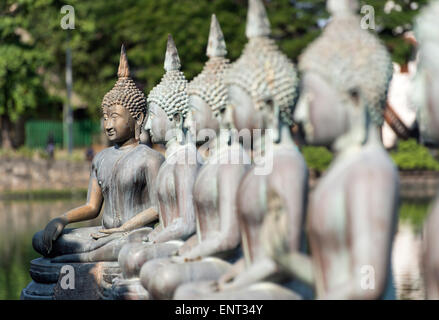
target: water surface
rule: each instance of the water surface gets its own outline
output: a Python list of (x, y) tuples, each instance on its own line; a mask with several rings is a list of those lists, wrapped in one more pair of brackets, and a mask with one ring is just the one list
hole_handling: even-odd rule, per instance
[[(45, 227), (48, 221), (73, 208), (83, 204), (84, 200), (27, 201), (0, 201), (0, 299), (19, 299), (22, 290), (31, 280), (29, 273), (30, 260), (40, 257), (38, 253), (34, 252), (31, 243), (33, 234)], [(392, 254), (394, 278), (398, 299), (423, 299), (425, 296), (420, 265), (420, 251), (422, 224), (429, 209), (429, 202), (418, 203), (414, 202), (403, 202), (400, 211), (400, 220), (397, 234), (395, 238), (394, 249)], [(73, 224), (72, 227), (97, 225), (101, 223), (99, 218), (87, 223)]]

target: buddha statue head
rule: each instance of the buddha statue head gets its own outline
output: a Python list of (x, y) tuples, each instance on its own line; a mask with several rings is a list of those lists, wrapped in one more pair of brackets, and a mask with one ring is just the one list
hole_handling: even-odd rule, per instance
[(171, 35), (168, 35), (167, 47), (164, 65), (165, 73), (159, 84), (152, 89), (147, 98), (148, 108), (148, 119), (144, 129), (149, 130), (152, 143), (166, 143), (177, 134), (178, 138), (183, 128), (183, 124), (189, 108), (187, 88), (187, 81), (184, 75), (180, 70), (180, 61), (177, 49)]
[(197, 133), (204, 129), (211, 129), (217, 132), (222, 127), (228, 127), (227, 120), (224, 116), (227, 104), (227, 88), (224, 82), (224, 74), (230, 65), (229, 60), (225, 58), (227, 52), (223, 34), (216, 16), (212, 15), (208, 44), (206, 54), (209, 58), (203, 68), (202, 72), (188, 84), (189, 104), (190, 109), (185, 125), (190, 131), (194, 137), (200, 138), (201, 142), (205, 140)]
[(110, 141), (118, 146), (122, 145), (134, 137), (135, 141), (140, 139), (141, 130), (146, 114), (146, 98), (142, 91), (139, 90), (130, 76), (130, 71), (124, 46), (122, 44), (118, 74), (118, 80), (114, 86), (104, 97), (102, 103), (102, 108), (104, 120), (104, 126), (107, 137)]
[(431, 1), (431, 3), (424, 9), (416, 20), (415, 27), (415, 33), (419, 48), (419, 60), (417, 72), (414, 81), (413, 102), (418, 109), (417, 114), (421, 139), (424, 144), (436, 147), (439, 143), (439, 63), (438, 59), (439, 51), (439, 1)]
[(298, 79), (295, 67), (283, 53), (281, 53), (274, 41), (270, 37), (270, 24), (264, 7), (261, 0), (249, 0), (249, 5), (247, 19), (246, 34), (248, 41), (240, 58), (232, 64), (225, 77), (225, 82), (228, 88), (229, 107), (235, 127), (239, 130), (246, 129), (250, 130), (257, 129), (277, 128), (280, 121), (288, 125), (292, 125), (292, 117), (297, 97)]
[(301, 94), (293, 119), (301, 125), (308, 143), (320, 145), (332, 146), (339, 136), (344, 136), (349, 132), (355, 140), (363, 143), (368, 140), (369, 127), (382, 125), (388, 87), (393, 73), (392, 61), (386, 49), (376, 36), (361, 28), (359, 16), (355, 13), (358, 6), (357, 0), (328, 0), (327, 5), (332, 18), (319, 38), (311, 44), (299, 58), (299, 68), (302, 78)]

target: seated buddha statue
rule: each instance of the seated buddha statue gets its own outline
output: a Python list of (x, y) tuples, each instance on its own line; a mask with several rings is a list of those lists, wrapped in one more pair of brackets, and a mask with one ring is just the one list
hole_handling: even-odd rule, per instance
[[(158, 219), (158, 212), (155, 191), (151, 186), (155, 184), (160, 167), (164, 160), (162, 155), (143, 144), (139, 143), (141, 128), (146, 115), (146, 97), (136, 86), (131, 77), (125, 50), (122, 45), (118, 75), (118, 80), (115, 85), (103, 98), (102, 107), (105, 132), (108, 138), (114, 145), (98, 153), (93, 160), (86, 204), (50, 221), (43, 231), (36, 233), (33, 239), (33, 248), (43, 256), (52, 258), (52, 262), (76, 262), (117, 261), (119, 251), (123, 243), (130, 241), (138, 241), (147, 235), (152, 229), (148, 227)], [(103, 205), (102, 227), (64, 229), (68, 224), (93, 219), (99, 216)]]
[(264, 242), (267, 252), (283, 270), (315, 287), (317, 299), (394, 299), (391, 269), (391, 253), (398, 215), (398, 172), (382, 143), (380, 133), (388, 86), (392, 76), (392, 62), (389, 54), (377, 37), (360, 27), (360, 18), (355, 12), (358, 8), (357, 0), (328, 0), (327, 6), (332, 18), (319, 38), (309, 46), (299, 59), (299, 70), (303, 76), (301, 95), (293, 118), (303, 129), (307, 143), (331, 148), (335, 154), (333, 161), (310, 196), (306, 226), (311, 255), (300, 253), (288, 244), (290, 228), (296, 228), (278, 214), (269, 215), (264, 226)]
[[(439, 40), (438, 35), (439, 25), (438, 21), (439, 5), (438, 1), (432, 1), (422, 12), (416, 20), (415, 27), (415, 33), (419, 48), (419, 61), (417, 73), (414, 80), (414, 88), (413, 102), (418, 107), (417, 118), (420, 134), (421, 142), (429, 147), (437, 147), (439, 144), (439, 66), (437, 58), (439, 51)], [(423, 269), (426, 292), (427, 299), (435, 300), (439, 299), (439, 239), (437, 230), (439, 225), (439, 194), (433, 203), (429, 214), (424, 225), (423, 240)]]
[(297, 99), (298, 79), (296, 69), (286, 56), (280, 52), (273, 40), (269, 38), (270, 27), (263, 4), (260, 0), (250, 0), (249, 5), (246, 34), (249, 40), (240, 58), (232, 64), (225, 77), (225, 81), (228, 91), (229, 111), (238, 132), (258, 130), (262, 131), (261, 137), (254, 135), (251, 143), (244, 143), (244, 148), (253, 145), (252, 167), (241, 180), (236, 196), (236, 205), (242, 241), (243, 257), (234, 263), (229, 270), (216, 281), (207, 281), (184, 284), (177, 289), (174, 299), (296, 299), (300, 296), (285, 286), (284, 278), (271, 258), (265, 254), (261, 241), (261, 227), (268, 211), (267, 198), (272, 190), (276, 190), (279, 194), (284, 212), (291, 224), (289, 239), (292, 247), (299, 249), (301, 237), (301, 229), (304, 212), (308, 180), (307, 168), (304, 160), (292, 139), (290, 130), (293, 111)]
[[(207, 52), (208, 59), (201, 73), (188, 84), (189, 104), (190, 108), (188, 116), (185, 120), (185, 127), (196, 142), (201, 144), (200, 149), (206, 149), (207, 156), (198, 174), (194, 184), (193, 193), (197, 225), (197, 232), (181, 246), (175, 256), (165, 259), (157, 259), (148, 261), (141, 269), (140, 277), (143, 285), (155, 299), (172, 299), (175, 289), (183, 283), (206, 280), (216, 280), (230, 268), (232, 262), (240, 256), (240, 235), (235, 203), (239, 184), (251, 161), (239, 143), (229, 144), (229, 124), (225, 114), (227, 99), (227, 88), (224, 83), (224, 74), (229, 67), (229, 61), (225, 57), (227, 53), (223, 34), (215, 15), (212, 16)], [(205, 143), (206, 136), (211, 138)], [(236, 163), (231, 159), (238, 159)]]
[[(142, 242), (126, 244), (120, 252), (118, 261), (121, 268), (123, 277), (116, 286), (127, 287), (128, 294), (132, 283), (138, 289), (138, 277), (140, 269), (145, 262), (156, 258), (167, 257), (176, 252), (183, 242), (195, 233), (195, 212), (192, 191), (201, 160), (194, 143), (184, 139), (183, 124), (189, 109), (187, 87), (187, 81), (184, 75), (180, 70), (180, 60), (173, 38), (169, 34), (164, 66), (166, 72), (161, 81), (148, 95), (148, 117), (145, 129), (149, 132), (152, 143), (162, 143), (166, 145), (165, 160), (159, 170), (154, 187), (156, 191), (159, 216), (159, 224)], [(126, 289), (119, 289), (123, 292)]]

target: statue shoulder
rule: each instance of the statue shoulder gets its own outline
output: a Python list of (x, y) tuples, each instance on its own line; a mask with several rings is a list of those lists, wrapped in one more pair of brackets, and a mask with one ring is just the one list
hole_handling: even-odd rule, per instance
[(148, 146), (143, 144), (139, 144), (138, 149), (139, 147), (139, 151), (148, 164), (151, 164), (159, 166), (165, 161), (165, 157), (159, 152), (153, 149)]
[(307, 171), (308, 169), (305, 159), (303, 155), (298, 149), (296, 146), (287, 149), (283, 149), (281, 152), (275, 153), (275, 157), (282, 163), (284, 163), (289, 167), (296, 170)]
[(95, 155), (92, 161), (92, 167), (97, 168), (95, 167), (99, 167), (99, 165), (106, 156), (114, 150), (114, 147), (109, 147), (102, 150)]
[(371, 147), (363, 152), (360, 159), (351, 172), (355, 175), (355, 178), (362, 179), (369, 182), (371, 178), (381, 181), (381, 183), (377, 184), (377, 189), (381, 186), (385, 188), (397, 187), (399, 183), (399, 173), (396, 166), (387, 152), (382, 147)]

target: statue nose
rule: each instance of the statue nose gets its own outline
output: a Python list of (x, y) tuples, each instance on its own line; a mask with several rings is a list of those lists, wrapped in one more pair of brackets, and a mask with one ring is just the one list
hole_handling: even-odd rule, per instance
[(151, 118), (148, 116), (147, 120), (144, 126), (144, 130), (147, 131), (151, 129)]

